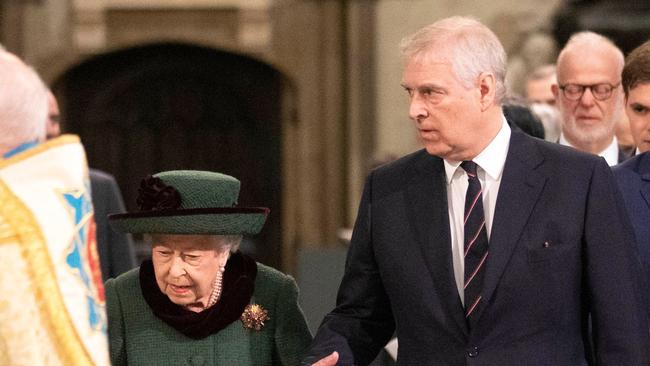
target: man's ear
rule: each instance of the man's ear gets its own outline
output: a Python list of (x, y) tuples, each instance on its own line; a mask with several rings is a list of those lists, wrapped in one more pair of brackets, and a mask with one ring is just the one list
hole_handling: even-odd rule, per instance
[(558, 101), (559, 95), (559, 87), (557, 83), (553, 83), (551, 86), (551, 90), (553, 94), (556, 101)]
[(478, 81), (478, 85), (480, 94), (480, 100), (481, 110), (484, 111), (486, 110), (495, 103), (496, 95), (496, 78), (492, 73), (484, 72), (479, 75)]

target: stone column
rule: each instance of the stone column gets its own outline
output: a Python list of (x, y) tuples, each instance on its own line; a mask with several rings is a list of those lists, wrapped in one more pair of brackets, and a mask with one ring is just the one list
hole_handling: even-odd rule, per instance
[(283, 220), (285, 224), (284, 256), (286, 267), (290, 269), (295, 263), (294, 253), (297, 246), (318, 247), (338, 244), (337, 233), (338, 229), (351, 223), (355, 214), (367, 159), (368, 152), (371, 148), (372, 130), (373, 100), (371, 51), (373, 42), (372, 21), (373, 9), (371, 1), (331, 1), (277, 1), (273, 9), (274, 29), (271, 62), (287, 75), (295, 93), (292, 119), (284, 129), (285, 204)]

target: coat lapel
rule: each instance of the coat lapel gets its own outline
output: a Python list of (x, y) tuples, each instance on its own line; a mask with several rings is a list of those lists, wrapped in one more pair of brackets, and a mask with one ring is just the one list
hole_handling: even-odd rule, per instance
[(646, 153), (642, 158), (637, 168), (637, 173), (638, 172), (641, 179), (641, 185), (640, 192), (645, 200), (646, 204), (650, 207), (650, 153)]
[(408, 209), (409, 221), (413, 224), (414, 234), (419, 242), (424, 259), (441, 303), (445, 308), (445, 312), (449, 314), (457, 326), (458, 334), (465, 338), (468, 333), (467, 325), (463, 313), (463, 309), (455, 282), (452, 260), (450, 230), (448, 213), (445, 171), (442, 159), (430, 155), (425, 152), (415, 165), (412, 178), (409, 182), (405, 191), (405, 198)]
[(539, 152), (531, 138), (513, 130), (501, 181), (496, 205), (489, 244), (489, 257), (487, 261), (482, 293), (483, 299), (477, 311), (476, 321), (478, 322), (491, 298), (505, 268), (517, 244), (535, 204), (538, 200), (547, 178), (536, 169), (543, 163), (543, 157)]

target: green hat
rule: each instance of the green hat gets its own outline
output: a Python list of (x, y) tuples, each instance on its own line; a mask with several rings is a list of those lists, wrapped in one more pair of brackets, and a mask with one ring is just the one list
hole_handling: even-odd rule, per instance
[(216, 234), (220, 235), (257, 234), (264, 224), (270, 209), (263, 207), (242, 207), (236, 206), (241, 183), (234, 177), (214, 172), (186, 170), (160, 172), (142, 180), (137, 201), (141, 211), (108, 215), (110, 224), (116, 231), (132, 233), (167, 234)]

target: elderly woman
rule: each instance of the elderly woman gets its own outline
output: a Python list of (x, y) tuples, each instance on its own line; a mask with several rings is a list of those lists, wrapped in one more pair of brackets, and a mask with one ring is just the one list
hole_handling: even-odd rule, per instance
[(139, 267), (105, 283), (108, 318), (111, 362), (116, 365), (296, 365), (312, 339), (297, 301), (297, 286), (292, 278), (259, 263), (237, 251), (242, 235), (259, 233), (269, 209), (236, 206), (239, 190), (239, 180), (219, 173), (196, 171), (168, 171), (146, 178), (141, 184), (138, 200), (140, 212), (110, 215), (109, 219), (114, 229), (123, 232), (144, 234), (152, 249), (152, 259)]

